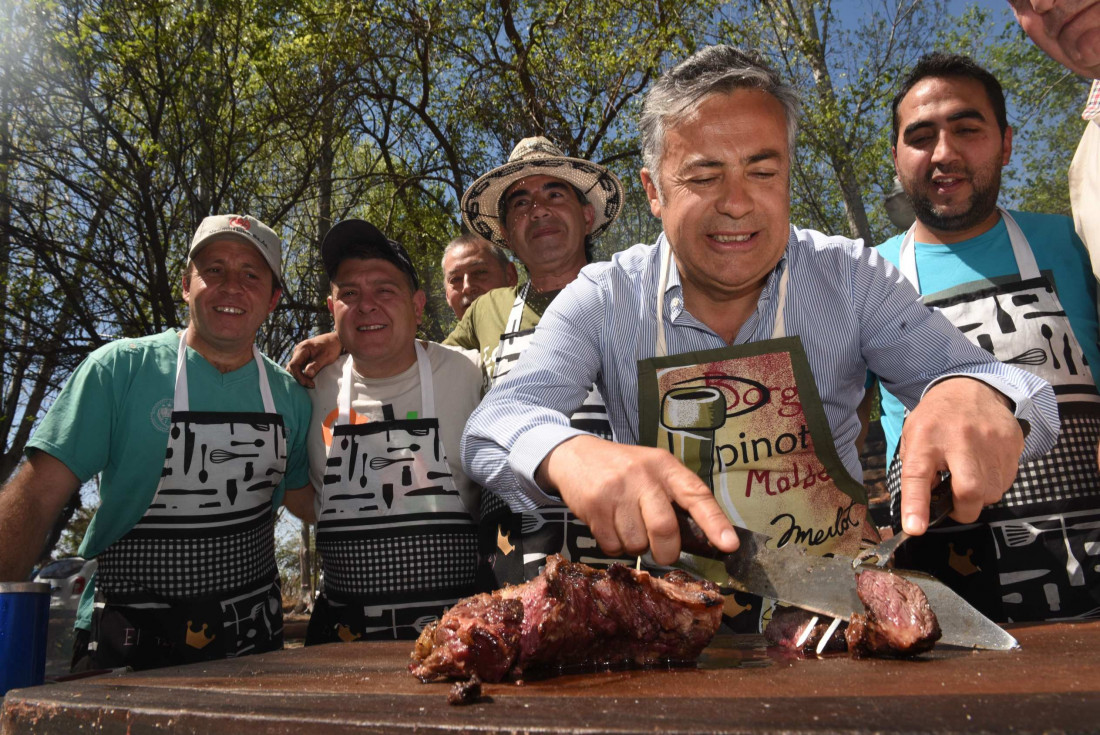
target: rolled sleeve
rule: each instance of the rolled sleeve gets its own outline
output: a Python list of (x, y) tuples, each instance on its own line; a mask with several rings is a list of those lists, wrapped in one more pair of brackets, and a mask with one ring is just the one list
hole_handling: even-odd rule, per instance
[(496, 493), (516, 512), (561, 503), (561, 499), (549, 494), (535, 482), (535, 472), (552, 450), (563, 442), (585, 432), (570, 426), (569, 417), (580, 406), (600, 371), (601, 357), (598, 345), (599, 314), (603, 314), (603, 303), (597, 286), (582, 275), (557, 296), (543, 317), (530, 344), (513, 369), (490, 390), (467, 424), (462, 441), (462, 459), (467, 473), (489, 491)]

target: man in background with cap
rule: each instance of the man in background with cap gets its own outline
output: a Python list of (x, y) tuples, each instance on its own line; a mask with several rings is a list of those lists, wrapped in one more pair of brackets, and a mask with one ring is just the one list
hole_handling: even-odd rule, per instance
[(481, 295), (493, 289), (516, 286), (518, 279), (517, 270), (504, 249), (474, 233), (465, 233), (454, 239), (447, 246), (441, 259), (444, 277), (445, 297), (457, 318), (461, 319), (473, 301)]
[(426, 298), (405, 248), (362, 219), (349, 219), (334, 225), (322, 241), (322, 260), (332, 286), (327, 305), (346, 354), (319, 373), (312, 393), (313, 415), (308, 441), (312, 486), (318, 488), (314, 508), (324, 587), (311, 615), (306, 645), (342, 641), (416, 638), (425, 625), (441, 616), (446, 608), (474, 592), (477, 563), (477, 524), (480, 489), (463, 474), (458, 445), (467, 419), (481, 398), (481, 377), (475, 354), (415, 339)]
[(81, 543), (80, 554), (99, 561), (94, 585), (87, 586), (77, 617), (73, 668), (151, 668), (276, 650), (282, 647), (282, 607), (274, 550), (274, 513), (287, 487), (299, 488), (308, 482), (305, 441), (311, 413), (307, 395), (285, 371), (259, 353), (254, 344), (257, 330), (276, 305), (281, 294), (281, 241), (271, 229), (250, 215), (220, 215), (205, 218), (194, 236), (182, 280), (182, 293), (190, 311), (187, 329), (110, 343), (94, 351), (74, 372), (27, 446), (27, 460), (0, 496), (0, 581), (25, 579), (56, 516), (84, 482), (99, 474), (100, 504)]
[[(478, 178), (464, 193), (460, 207), (469, 230), (497, 245), (510, 249), (526, 270), (529, 278), (521, 284), (491, 290), (474, 300), (444, 344), (479, 351), (486, 389), (505, 376), (522, 356), (544, 311), (565, 286), (573, 282), (592, 256), (592, 242), (603, 233), (620, 213), (624, 196), (621, 182), (606, 168), (586, 160), (568, 157), (545, 137), (529, 137), (517, 144), (506, 163)], [(493, 493), (482, 494), (482, 552), (494, 574), (485, 586), (518, 583), (536, 576), (548, 554), (556, 553), (600, 567), (624, 559), (600, 553), (586, 527), (562, 505), (513, 515)], [(582, 406), (572, 415), (572, 426), (610, 440), (612, 434), (603, 400), (593, 386)], [(306, 363), (311, 359), (321, 366), (335, 358), (337, 348), (331, 335), (322, 335), (298, 346), (289, 368), (297, 376), (301, 367), (307, 377), (318, 368)]]

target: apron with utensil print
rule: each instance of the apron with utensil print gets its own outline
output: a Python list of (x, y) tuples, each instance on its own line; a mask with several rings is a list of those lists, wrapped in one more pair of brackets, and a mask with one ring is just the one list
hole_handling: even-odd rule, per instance
[[(970, 283), (924, 297), (925, 304), (938, 308), (975, 343), (1006, 363), (1016, 365), (1049, 381), (1057, 397), (1062, 431), (1051, 453), (1020, 465), (1016, 480), (999, 502), (982, 510), (981, 523), (961, 525), (949, 519), (922, 536), (909, 539), (896, 554), (897, 566), (929, 572), (966, 598), (985, 615), (1000, 622), (1100, 617), (1100, 474), (1097, 467), (1097, 447), (1100, 440), (1100, 399), (1092, 373), (1057, 295), (1051, 275), (1040, 272), (1027, 239), (1009, 213), (1002, 209), (1019, 275)], [(900, 528), (900, 462), (896, 452), (887, 477), (893, 526)], [(912, 228), (905, 236), (900, 251), (901, 272), (920, 290)]]
[[(796, 544), (810, 554), (854, 556), (861, 548), (879, 542), (878, 533), (869, 519), (865, 487), (850, 476), (837, 453), (831, 431), (799, 336), (785, 336), (784, 313), (789, 272), (784, 268), (778, 286), (776, 319), (770, 340), (668, 356), (665, 338), (664, 296), (672, 263), (671, 249), (666, 249), (662, 259), (656, 306), (658, 315), (655, 358), (638, 361), (639, 385), (640, 444), (665, 448), (709, 485), (720, 505), (734, 524), (769, 536), (776, 548)], [(738, 592), (725, 598), (726, 623), (737, 632), (760, 632), (769, 620), (776, 601)], [(728, 578), (722, 563), (683, 554), (680, 564), (723, 585)]]
[(274, 553), (274, 516), (271, 499), (286, 470), (286, 435), (282, 417), (276, 411), (260, 351), (253, 348), (264, 412), (191, 412), (187, 384), (185, 330), (180, 336), (171, 424), (162, 475), (152, 502), (136, 526), (98, 555), (97, 586), (89, 652), (96, 668), (130, 667), (140, 669), (219, 659), (283, 648), (281, 595)]
[(477, 564), (477, 527), (462, 501), (451, 474), (436, 418), (431, 365), (425, 349), (415, 342), (421, 394), (421, 415), (415, 418), (350, 423), (353, 386), (352, 358), (346, 359), (338, 394), (338, 414), (327, 455), (315, 541), (322, 561), (323, 591), (316, 603), (307, 632), (306, 645), (339, 641), (415, 639), (427, 624), (439, 618), (455, 601), (474, 593)]
[[(483, 589), (499, 588), (505, 584), (518, 584), (536, 577), (544, 566), (547, 555), (558, 554), (571, 561), (584, 563), (597, 568), (604, 568), (613, 563), (635, 564), (637, 557), (612, 557), (602, 552), (587, 526), (564, 505), (546, 507), (518, 514), (512, 512), (493, 492), (483, 492), (481, 504), (482, 527), (480, 549), (484, 561), (482, 573), (487, 577), (478, 585)], [(486, 369), (490, 387), (510, 372), (530, 343), (535, 329), (520, 330), (523, 311), (531, 284), (529, 280), (517, 293), (506, 327)], [(570, 424), (574, 427), (608, 440), (612, 440), (612, 432), (603, 398), (593, 385), (581, 406), (570, 416)]]

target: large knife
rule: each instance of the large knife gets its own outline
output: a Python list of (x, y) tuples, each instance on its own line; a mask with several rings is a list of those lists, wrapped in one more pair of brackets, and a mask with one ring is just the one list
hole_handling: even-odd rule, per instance
[[(727, 554), (713, 547), (695, 521), (677, 507), (682, 549), (689, 553), (722, 561), (729, 578), (725, 587), (769, 598), (813, 612), (847, 621), (853, 613), (865, 614), (866, 610), (856, 591), (857, 575), (866, 569), (876, 569), (871, 565), (853, 565), (852, 558), (811, 556), (793, 543), (777, 549), (771, 537), (735, 526), (741, 544), (737, 551)], [(983, 615), (956, 593), (934, 577), (915, 571), (890, 569), (881, 571), (900, 575), (919, 586), (925, 594), (942, 630), (941, 643), (960, 647), (1005, 650), (1018, 648), (1018, 642), (1001, 627)]]

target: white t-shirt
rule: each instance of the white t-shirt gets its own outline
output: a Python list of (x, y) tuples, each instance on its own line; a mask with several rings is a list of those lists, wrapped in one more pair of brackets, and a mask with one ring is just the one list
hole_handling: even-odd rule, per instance
[[(482, 381), (477, 352), (422, 341), (430, 361), (434, 385), (435, 410), (440, 426), (440, 435), (456, 488), (473, 519), (479, 519), (480, 487), (467, 478), (462, 467), (459, 445), (468, 417), (480, 402)], [(418, 365), (414, 362), (408, 369), (398, 375), (382, 379), (366, 379), (353, 370), (352, 423), (393, 419), (405, 419), (411, 411), (423, 419)], [(331, 442), (331, 426), (336, 421), (339, 381), (349, 355), (344, 355), (319, 373), (315, 380), (315, 389), (309, 391), (314, 406), (307, 443), (311, 481), (316, 490), (315, 507), (319, 513), (328, 446)]]

